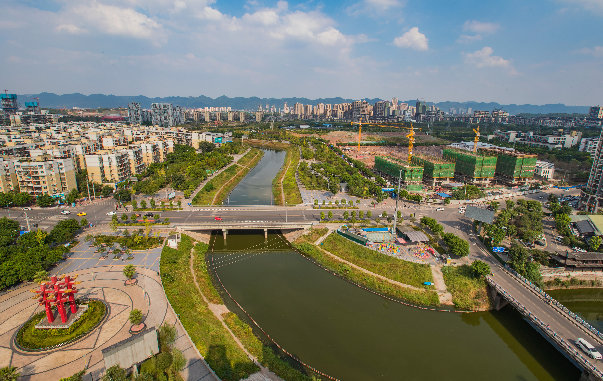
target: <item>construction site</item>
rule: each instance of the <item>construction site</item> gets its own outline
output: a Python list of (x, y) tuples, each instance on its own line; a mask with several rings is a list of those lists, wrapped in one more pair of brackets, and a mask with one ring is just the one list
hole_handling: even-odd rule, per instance
[(375, 161), (374, 170), (378, 172), (385, 177), (389, 178), (394, 183), (400, 178), (401, 185), (404, 185), (407, 190), (412, 191), (418, 191), (422, 189), (421, 184), (423, 180), (423, 166), (409, 164), (399, 159), (393, 158), (386, 158), (379, 156), (375, 156)]
[(496, 172), (497, 179), (501, 182), (511, 185), (515, 185), (524, 184), (534, 177), (534, 173), (537, 159), (537, 155), (520, 153), (519, 152), (495, 149), (479, 150), (493, 155), (497, 155)]
[(491, 155), (486, 153), (469, 151), (460, 149), (448, 148), (443, 149), (443, 157), (448, 160), (455, 162), (455, 178), (461, 182), (482, 185), (488, 185), (494, 179), (496, 170), (497, 156)]
[(414, 155), (412, 158), (412, 163), (423, 168), (423, 182), (430, 186), (440, 186), (444, 183), (451, 181), (454, 177), (455, 171), (455, 162), (444, 159), (440, 157), (423, 155)]

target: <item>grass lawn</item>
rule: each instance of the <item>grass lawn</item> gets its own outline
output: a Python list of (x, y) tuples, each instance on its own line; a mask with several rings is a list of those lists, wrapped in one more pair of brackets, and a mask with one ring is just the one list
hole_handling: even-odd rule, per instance
[(453, 296), (453, 302), (456, 308), (466, 310), (487, 310), (490, 306), (490, 302), (488, 296), (486, 283), (484, 279), (477, 279), (471, 274), (470, 265), (464, 265), (460, 266), (446, 266), (442, 268), (443, 277), (448, 290)]
[(402, 283), (418, 287), (423, 287), (423, 282), (433, 282), (431, 270), (428, 265), (413, 263), (383, 254), (359, 245), (333, 232), (323, 242), (322, 248), (341, 258), (372, 272)]
[(266, 345), (255, 336), (250, 326), (240, 320), (236, 314), (230, 312), (225, 315), (225, 321), (228, 326), (241, 341), (247, 350), (255, 356), (264, 365), (283, 379), (289, 381), (310, 381), (317, 380), (293, 367), (288, 361), (295, 361), (289, 359), (285, 360), (276, 355), (272, 348)]
[(195, 287), (189, 265), (190, 254), (192, 246), (192, 241), (190, 237), (183, 235), (177, 250), (164, 246), (160, 262), (160, 270), (162, 281), (167, 297), (198, 350), (210, 366), (222, 380), (235, 381), (247, 377), (258, 370), (257, 366), (252, 362), (210, 310)]
[(318, 263), (343, 277), (363, 286), (383, 294), (418, 305), (434, 306), (439, 305), (439, 299), (437, 293), (431, 290), (419, 291), (397, 286), (353, 268), (334, 259), (325, 254), (314, 245), (306, 243), (292, 244), (299, 252), (311, 258)]
[[(195, 196), (191, 202), (195, 205), (210, 205), (216, 197), (215, 205), (219, 205), (230, 191), (242, 180), (245, 176), (261, 159), (263, 155), (263, 151), (253, 148), (236, 163), (231, 164), (228, 168), (218, 175), (207, 182), (201, 190)], [(222, 188), (225, 183), (227, 185)], [(247, 168), (242, 167), (247, 166)]]
[(18, 331), (16, 338), (17, 342), (22, 348), (33, 350), (39, 350), (77, 339), (89, 332), (98, 325), (105, 315), (106, 311), (106, 307), (104, 303), (96, 300), (90, 300), (88, 309), (82, 315), (78, 321), (74, 322), (70, 328), (60, 329), (36, 329), (35, 327), (45, 315), (44, 311), (36, 314)]
[(276, 205), (282, 205), (282, 197), (280, 184), (282, 182), (285, 199), (287, 205), (293, 205), (300, 204), (302, 201), (300, 192), (296, 182), (295, 175), (299, 161), (299, 150), (297, 146), (288, 146), (286, 156), (283, 165), (279, 172), (273, 181), (273, 194)]
[(313, 243), (328, 232), (328, 228), (311, 228), (309, 232), (303, 235), (296, 240), (295, 239), (295, 243), (306, 243), (315, 244)]

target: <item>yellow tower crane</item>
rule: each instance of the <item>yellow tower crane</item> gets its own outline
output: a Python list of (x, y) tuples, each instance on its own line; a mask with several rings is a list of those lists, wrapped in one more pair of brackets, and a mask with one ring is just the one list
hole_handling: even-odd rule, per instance
[(473, 152), (477, 152), (477, 148), (480, 136), (479, 125), (478, 125), (476, 129), (473, 129), (474, 133), (475, 133), (473, 149)]
[(403, 125), (387, 124), (386, 125), (373, 123), (351, 122), (350, 124), (352, 127), (355, 123), (359, 126), (357, 142), (357, 159), (360, 154), (360, 149), (361, 135), (362, 125), (373, 127), (392, 128), (403, 129), (409, 131), (406, 136), (409, 140), (408, 155), (408, 163), (410, 163), (412, 158), (415, 139), (415, 130), (422, 130), (419, 128), (415, 129), (412, 124), (408, 127)]
[(413, 153), (413, 149), (415, 140), (414, 136), (415, 136), (414, 128), (411, 122), (411, 126), (409, 132), (406, 136), (409, 140), (408, 145), (408, 163), (410, 164), (412, 159)]
[(361, 120), (360, 122), (355, 122), (353, 121), (349, 123), (352, 127), (354, 124), (358, 124), (359, 128), (358, 132), (357, 147), (357, 159), (359, 158), (360, 152), (361, 133), (362, 124)]

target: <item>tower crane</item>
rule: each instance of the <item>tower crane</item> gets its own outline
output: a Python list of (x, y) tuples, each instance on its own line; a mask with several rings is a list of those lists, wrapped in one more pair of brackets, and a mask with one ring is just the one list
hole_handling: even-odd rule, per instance
[(479, 125), (478, 125), (476, 129), (473, 129), (474, 133), (475, 133), (473, 149), (473, 152), (477, 152), (477, 148), (480, 136)]
[(357, 158), (360, 154), (361, 130), (363, 124), (366, 126), (374, 127), (391, 128), (403, 129), (408, 131), (408, 134), (405, 136), (409, 139), (408, 156), (408, 163), (410, 164), (413, 154), (413, 149), (415, 140), (414, 136), (416, 130), (422, 130), (419, 128), (415, 129), (411, 122), (410, 127), (402, 125), (388, 124), (386, 125), (373, 123), (351, 122), (352, 127), (355, 124), (359, 125), (358, 137), (357, 144)]

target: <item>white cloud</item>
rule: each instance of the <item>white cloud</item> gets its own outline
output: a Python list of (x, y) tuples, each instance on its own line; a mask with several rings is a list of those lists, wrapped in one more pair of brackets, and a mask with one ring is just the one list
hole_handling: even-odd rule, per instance
[(462, 43), (470, 43), (476, 41), (482, 40), (483, 37), (480, 35), (472, 35), (462, 34), (457, 40), (457, 42)]
[(467, 20), (463, 26), (463, 31), (470, 32), (478, 34), (490, 34), (496, 32), (499, 28), (499, 24), (486, 22), (482, 22), (474, 20)]
[(86, 32), (84, 29), (72, 24), (59, 24), (55, 29), (56, 31), (61, 32), (65, 32), (69, 34), (81, 34)]
[(562, 2), (567, 3), (571, 5), (575, 5), (584, 8), (584, 9), (603, 13), (603, 0), (559, 0)]
[(428, 40), (426, 36), (419, 31), (418, 27), (413, 27), (401, 36), (395, 38), (393, 42), (396, 46), (404, 48), (410, 48), (415, 50), (424, 51), (428, 50)]
[(490, 46), (485, 46), (485, 47), (477, 51), (470, 53), (465, 53), (465, 62), (473, 65), (479, 68), (490, 67), (512, 68), (510, 61), (498, 56), (493, 56), (493, 50)]
[(402, 6), (403, 4), (401, 1), (397, 0), (364, 0), (365, 4), (369, 7), (374, 7), (378, 9), (383, 11), (386, 10), (393, 8)]
[(253, 23), (262, 24), (260, 25), (268, 26), (277, 24), (279, 20), (279, 14), (274, 10), (266, 9), (255, 12), (251, 14), (244, 14), (243, 19)]
[(579, 53), (589, 55), (596, 57), (603, 57), (603, 46), (595, 46), (591, 48), (583, 48), (577, 51)]
[(347, 7), (347, 13), (353, 16), (359, 17), (364, 17), (368, 15), (372, 17), (377, 17), (381, 18), (389, 16), (393, 16), (400, 19), (400, 12), (392, 12), (399, 8), (401, 9), (405, 4), (405, 0), (360, 0), (360, 1)]
[(108, 5), (95, 1), (88, 2), (80, 2), (72, 8), (68, 8), (63, 17), (68, 20), (64, 24), (63, 30), (68, 31), (73, 31), (77, 28), (83, 29), (84, 25), (98, 33), (103, 34), (116, 35), (144, 39), (154, 38), (161, 29), (161, 25), (156, 21), (141, 13), (131, 8), (124, 8), (112, 5)]

